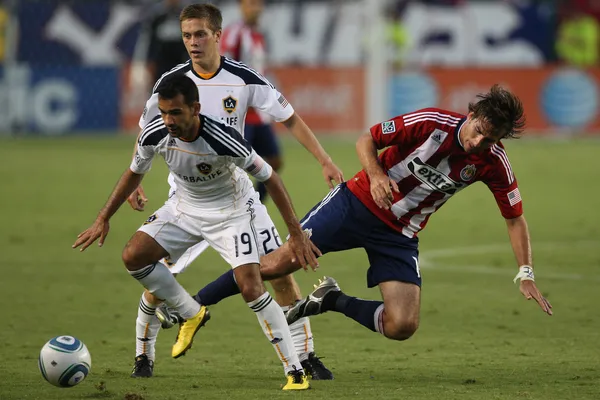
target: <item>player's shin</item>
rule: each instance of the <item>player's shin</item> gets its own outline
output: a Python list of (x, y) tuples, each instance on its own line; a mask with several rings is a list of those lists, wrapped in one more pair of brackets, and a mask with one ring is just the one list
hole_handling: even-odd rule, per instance
[(255, 300), (247, 303), (250, 308), (255, 312), (260, 325), (266, 337), (270, 341), (283, 365), (285, 373), (296, 370), (301, 371), (302, 367), (295, 349), (290, 331), (281, 307), (279, 307), (267, 291)]
[(160, 323), (156, 317), (155, 312), (157, 304), (154, 304), (146, 298), (146, 292), (144, 292), (139, 303), (138, 314), (136, 321), (136, 357), (145, 354), (149, 360), (155, 361), (155, 347), (156, 341), (160, 327)]
[(170, 307), (176, 309), (184, 319), (188, 319), (197, 315), (200, 310), (200, 305), (185, 290), (176, 280), (172, 273), (162, 264), (158, 262), (135, 271), (129, 271), (132, 276), (136, 279), (151, 293), (159, 299), (163, 299)]
[[(304, 317), (289, 325), (290, 332), (292, 336), (293, 343), (300, 360), (302, 362), (308, 359), (309, 353), (314, 352), (314, 343), (309, 317)], [(285, 315), (290, 306), (281, 307)]]

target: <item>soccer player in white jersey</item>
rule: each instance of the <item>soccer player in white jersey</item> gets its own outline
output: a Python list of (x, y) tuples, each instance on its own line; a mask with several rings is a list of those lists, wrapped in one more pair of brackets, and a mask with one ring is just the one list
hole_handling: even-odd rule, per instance
[[(414, 334), (419, 325), (421, 283), (417, 234), (425, 227), (431, 215), (451, 197), (471, 184), (481, 180), (490, 189), (505, 220), (513, 252), (519, 268), (514, 281), (519, 280), (520, 291), (526, 299), (534, 299), (545, 314), (552, 315), (552, 307), (539, 291), (534, 281), (530, 238), (517, 181), (501, 141), (521, 134), (525, 122), (522, 103), (514, 94), (496, 85), (489, 92), (478, 96), (478, 101), (470, 104), (468, 115), (435, 108), (422, 109), (375, 125), (357, 141), (358, 157), (364, 169), (332, 191), (301, 220), (302, 227), (312, 233), (310, 238), (323, 254), (355, 248), (364, 248), (368, 255), (370, 264), (367, 273), (368, 287), (379, 286), (384, 301), (372, 301), (349, 296), (343, 293), (333, 278), (325, 278), (309, 296), (294, 305), (287, 313), (288, 322), (292, 323), (299, 318), (331, 311), (341, 313), (373, 331), (395, 340), (406, 340)], [(301, 266), (293, 260), (293, 256), (286, 244), (261, 259), (261, 274), (265, 280), (298, 270)], [(234, 293), (226, 293), (228, 285), (220, 279), (208, 285), (223, 298)], [(217, 303), (221, 298), (211, 298), (208, 303)]]
[(130, 166), (124, 173), (93, 226), (79, 235), (74, 247), (81, 245), (83, 250), (99, 238), (101, 246), (109, 231), (109, 220), (150, 170), (153, 158), (158, 154), (164, 158), (178, 187), (172, 198), (153, 214), (128, 242), (123, 252), (123, 261), (130, 274), (155, 296), (162, 299), (188, 319), (181, 324), (177, 343), (173, 346), (172, 357), (179, 358), (192, 346), (194, 335), (208, 317), (206, 307), (198, 304), (177, 282), (171, 273), (159, 260), (167, 255), (175, 261), (190, 247), (203, 240), (210, 244), (231, 266), (244, 299), (256, 315), (265, 335), (274, 348), (283, 365), (287, 380), (284, 390), (309, 389), (309, 384), (296, 352), (284, 313), (266, 290), (260, 276), (259, 257), (265, 253), (257, 233), (266, 228), (276, 234), (276, 230), (265, 208), (260, 202), (247, 173), (265, 183), (289, 230), (290, 238), (287, 243), (293, 248), (299, 261), (304, 264), (308, 262), (315, 266), (317, 251), (301, 228), (286, 190), (280, 178), (272, 169), (251, 147), (236, 130), (200, 112), (198, 91), (193, 81), (184, 75), (173, 75), (162, 81), (157, 90), (159, 115), (149, 120), (139, 137), (135, 155)]
[[(243, 132), (246, 113), (250, 106), (268, 114), (275, 120), (283, 123), (296, 138), (301, 143), (312, 153), (322, 166), (323, 176), (332, 189), (331, 181), (343, 182), (342, 173), (321, 146), (312, 132), (281, 93), (260, 74), (244, 64), (220, 55), (219, 48), (222, 19), (219, 9), (209, 4), (194, 4), (183, 9), (180, 16), (183, 40), (191, 58), (187, 63), (179, 65), (164, 75), (162, 79), (176, 75), (186, 75), (197, 85), (203, 112), (220, 118), (222, 122)], [(148, 377), (153, 375), (156, 339), (161, 325), (155, 315), (164, 315), (155, 310), (160, 301), (146, 291), (140, 300), (136, 322), (136, 357), (131, 377)], [(303, 366), (311, 375), (313, 379), (332, 379), (333, 375), (315, 355), (313, 337), (308, 319), (302, 319), (290, 327), (296, 348)], [(302, 298), (298, 285), (291, 275), (271, 282), (277, 303), (285, 308)], [(172, 273), (177, 274), (181, 272), (209, 246), (204, 241), (190, 248), (173, 266), (169, 260), (165, 260)], [(157, 103), (158, 95), (154, 92), (146, 105), (140, 121), (140, 128), (144, 126), (158, 114)], [(281, 245), (280, 238), (268, 231), (260, 231), (261, 245), (270, 252)], [(146, 200), (141, 187), (128, 198), (134, 209), (142, 210)], [(177, 187), (173, 174), (169, 174), (170, 196), (175, 192)], [(169, 323), (168, 315), (163, 320), (167, 328)], [(160, 79), (155, 88), (160, 84)]]

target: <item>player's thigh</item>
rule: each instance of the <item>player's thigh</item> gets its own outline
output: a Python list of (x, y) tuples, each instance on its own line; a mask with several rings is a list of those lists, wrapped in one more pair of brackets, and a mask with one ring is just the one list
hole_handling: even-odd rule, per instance
[(271, 124), (259, 124), (255, 125), (246, 125), (245, 132), (245, 138), (262, 158), (269, 159), (279, 159), (281, 156), (281, 148), (279, 144), (279, 141)]
[(148, 219), (138, 230), (138, 232), (143, 232), (157, 242), (167, 253), (158, 259), (166, 257), (175, 262), (191, 247), (199, 243), (202, 239), (199, 229), (194, 227), (194, 224), (189, 222), (187, 217), (183, 214), (177, 211), (173, 203), (167, 202), (153, 214)]

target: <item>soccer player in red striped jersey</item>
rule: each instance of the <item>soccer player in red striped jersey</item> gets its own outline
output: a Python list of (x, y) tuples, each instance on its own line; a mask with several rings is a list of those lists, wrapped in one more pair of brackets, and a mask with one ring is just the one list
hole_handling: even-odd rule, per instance
[[(300, 223), (323, 254), (355, 248), (364, 248), (369, 258), (367, 281), (369, 287), (379, 286), (384, 301), (365, 300), (343, 294), (333, 277), (324, 279), (310, 295), (291, 308), (287, 314), (288, 323), (293, 323), (296, 319), (329, 311), (340, 312), (364, 326), (394, 340), (405, 340), (412, 336), (419, 326), (421, 279), (418, 260), (418, 234), (426, 225), (430, 216), (452, 196), (473, 183), (480, 181), (487, 185), (494, 197), (507, 226), (509, 237), (519, 270), (515, 279), (520, 281), (520, 290), (526, 299), (534, 299), (545, 313), (552, 315), (552, 306), (541, 294), (534, 281), (530, 238), (517, 181), (501, 141), (521, 134), (525, 124), (522, 102), (513, 94), (495, 84), (489, 92), (478, 96), (478, 101), (470, 104), (466, 115), (436, 108), (430, 108), (399, 116), (374, 126), (357, 141), (357, 153), (363, 169), (348, 182), (339, 185), (309, 212)], [(285, 245), (261, 259), (261, 273), (266, 280), (300, 269)]]

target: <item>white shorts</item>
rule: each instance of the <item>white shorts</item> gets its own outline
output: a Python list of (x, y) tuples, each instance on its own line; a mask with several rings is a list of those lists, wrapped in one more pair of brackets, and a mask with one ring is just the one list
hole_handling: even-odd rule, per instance
[(172, 273), (180, 273), (200, 254), (210, 245), (215, 249), (232, 268), (242, 265), (253, 263), (259, 263), (260, 257), (276, 249), (281, 246), (281, 239), (264, 205), (260, 203), (257, 193), (253, 193), (247, 200), (246, 206), (236, 210), (232, 209), (230, 213), (217, 212), (212, 214), (204, 212), (198, 215), (192, 215), (178, 211), (177, 206), (178, 200), (174, 195), (142, 225), (138, 230), (146, 233), (155, 239), (170, 255), (164, 264), (171, 267)]

